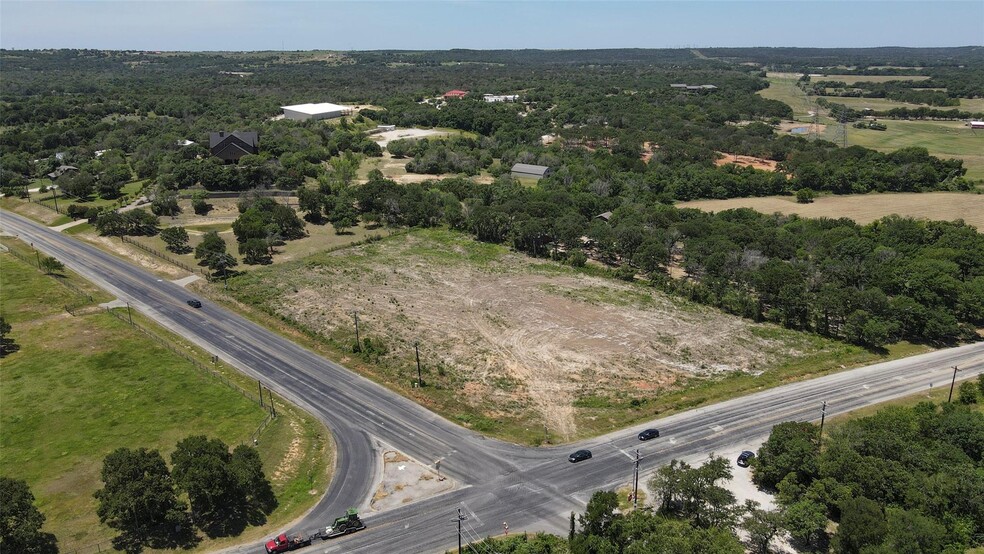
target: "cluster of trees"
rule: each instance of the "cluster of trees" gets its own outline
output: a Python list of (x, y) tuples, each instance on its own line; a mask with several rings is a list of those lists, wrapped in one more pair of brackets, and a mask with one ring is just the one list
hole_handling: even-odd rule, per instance
[(111, 210), (98, 212), (94, 224), (98, 232), (103, 235), (114, 236), (155, 236), (159, 231), (160, 222), (158, 216), (141, 209), (135, 209), (122, 212)]
[(53, 534), (42, 531), (42, 527), (46, 518), (34, 504), (35, 499), (27, 483), (22, 480), (5, 477), (0, 477), (0, 550), (7, 552), (19, 552), (29, 554), (58, 554), (57, 538)]
[[(98, 504), (97, 513), (101, 521), (121, 533), (113, 539), (114, 548), (128, 552), (139, 552), (146, 547), (158, 549), (193, 546), (198, 540), (197, 529), (212, 537), (238, 535), (248, 525), (262, 525), (278, 503), (264, 474), (258, 452), (252, 446), (240, 445), (231, 451), (221, 440), (198, 436), (191, 436), (177, 443), (169, 470), (162, 455), (157, 450), (119, 448), (105, 457), (102, 472), (103, 488), (95, 493)], [(188, 503), (179, 498), (179, 494), (187, 495)]]
[(387, 146), (388, 150), (396, 159), (409, 156), (413, 159), (406, 164), (406, 170), (413, 173), (430, 174), (455, 173), (470, 175), (477, 175), (481, 169), (485, 169), (492, 165), (493, 159), (490, 152), (481, 150), (478, 140), (461, 137), (445, 140), (433, 140), (423, 139), (417, 140), (403, 139), (390, 142)]
[[(984, 475), (981, 470), (984, 453), (984, 415), (967, 407), (964, 403), (974, 403), (984, 392), (984, 378), (961, 385), (961, 404), (936, 405), (926, 402), (913, 407), (887, 407), (874, 415), (847, 422), (830, 433), (821, 451), (819, 431), (812, 423), (787, 422), (776, 426), (753, 460), (754, 480), (761, 487), (775, 491), (791, 537), (802, 547), (826, 552), (828, 541), (837, 553), (888, 552), (956, 553), (984, 543)], [(840, 522), (832, 541), (826, 531), (828, 518)]]
[(238, 203), (240, 215), (233, 223), (232, 228), (239, 244), (238, 249), (245, 262), (250, 264), (267, 263), (271, 261), (274, 246), (281, 245), (287, 240), (293, 240), (305, 236), (304, 223), (293, 209), (277, 202), (272, 198), (246, 194)]
[[(611, 491), (598, 491), (592, 495), (582, 515), (571, 514), (570, 531), (567, 540), (549, 535), (520, 536), (509, 539), (489, 539), (474, 546), (479, 550), (488, 547), (497, 552), (521, 554), (561, 553), (566, 554), (647, 554), (651, 553), (682, 554), (741, 554), (745, 552), (768, 553), (773, 539), (795, 525), (796, 514), (765, 510), (752, 500), (740, 505), (733, 494), (721, 484), (732, 477), (730, 462), (720, 457), (713, 456), (698, 468), (676, 460), (659, 469), (648, 485), (655, 495), (651, 505), (628, 511), (620, 509), (618, 495)], [(739, 529), (744, 532), (745, 544), (738, 537)]]

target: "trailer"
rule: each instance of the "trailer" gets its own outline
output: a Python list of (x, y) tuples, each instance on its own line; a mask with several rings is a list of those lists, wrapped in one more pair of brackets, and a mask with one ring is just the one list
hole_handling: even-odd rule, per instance
[(356, 532), (365, 529), (366, 527), (359, 517), (356, 509), (349, 509), (344, 516), (339, 517), (335, 519), (332, 525), (328, 526), (319, 532), (317, 536), (324, 540), (330, 539)]

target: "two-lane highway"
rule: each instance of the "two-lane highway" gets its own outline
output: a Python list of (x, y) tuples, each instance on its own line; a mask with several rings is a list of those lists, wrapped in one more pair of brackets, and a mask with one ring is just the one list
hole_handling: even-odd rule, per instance
[[(337, 446), (337, 463), (330, 487), (318, 506), (295, 527), (298, 531), (311, 531), (351, 506), (364, 506), (371, 496), (373, 483), (380, 462), (370, 440), (374, 436), (426, 464), (442, 458), (442, 470), (460, 484), (451, 492), (379, 514), (366, 514), (367, 530), (315, 546), (329, 552), (439, 552), (456, 544), (456, 526), (450, 522), (458, 507), (469, 517), (464, 528), (476, 538), (500, 532), (505, 520), (513, 530), (544, 530), (564, 533), (571, 510), (580, 511), (592, 491), (627, 482), (635, 448), (643, 450), (642, 470), (649, 471), (671, 460), (734, 449), (767, 435), (772, 425), (787, 420), (817, 420), (821, 401), (828, 401), (828, 416), (949, 383), (953, 365), (961, 366), (961, 379), (984, 372), (984, 344), (970, 345), (862, 368), (775, 388), (564, 447), (526, 448), (487, 438), (457, 426), (402, 397), (207, 300), (200, 310), (188, 307), (186, 290), (87, 244), (5, 211), (0, 212), (0, 227), (28, 242), (176, 333), (207, 350), (309, 411), (329, 426)], [(593, 450), (594, 459), (572, 465), (565, 460), (568, 453), (584, 446)], [(642, 444), (634, 436), (646, 426), (659, 426), (662, 437)], [(260, 553), (261, 546), (247, 545), (237, 550)]]

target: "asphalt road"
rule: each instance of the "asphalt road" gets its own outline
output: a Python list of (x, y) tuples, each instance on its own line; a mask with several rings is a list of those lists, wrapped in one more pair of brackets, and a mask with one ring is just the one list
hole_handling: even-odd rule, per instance
[[(441, 471), (460, 485), (451, 492), (379, 514), (365, 515), (366, 531), (311, 546), (309, 552), (439, 552), (457, 546), (457, 508), (468, 518), (461, 524), (466, 541), (501, 533), (503, 521), (514, 531), (547, 531), (566, 534), (570, 511), (582, 511), (592, 491), (629, 483), (635, 449), (642, 451), (642, 476), (673, 459), (731, 450), (762, 439), (776, 422), (819, 420), (821, 402), (827, 401), (827, 417), (934, 387), (949, 386), (954, 364), (961, 368), (960, 379), (984, 373), (984, 343), (940, 351), (782, 386), (676, 415), (565, 447), (529, 448), (489, 439), (453, 424), (402, 397), (207, 300), (199, 310), (187, 306), (188, 292), (115, 256), (4, 210), (0, 227), (63, 262), (68, 267), (172, 331), (220, 357), (324, 421), (333, 434), (338, 453), (334, 476), (324, 499), (290, 531), (309, 533), (353, 506), (364, 506), (372, 495), (381, 463), (371, 441), (374, 436), (427, 465), (441, 459)], [(594, 458), (577, 464), (567, 463), (567, 454), (579, 448), (591, 448)], [(642, 444), (635, 437), (640, 430), (651, 426), (659, 427), (662, 437)], [(230, 550), (262, 553), (262, 545), (249, 545)]]

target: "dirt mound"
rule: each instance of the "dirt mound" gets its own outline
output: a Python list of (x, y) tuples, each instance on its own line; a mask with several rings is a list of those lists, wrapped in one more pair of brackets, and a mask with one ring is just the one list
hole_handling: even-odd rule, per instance
[(721, 166), (729, 164), (733, 164), (744, 167), (750, 167), (761, 170), (768, 171), (777, 171), (778, 162), (771, 160), (749, 156), (730, 154), (719, 152), (718, 153), (722, 157), (715, 160), (716, 166)]

